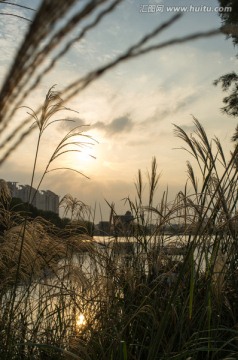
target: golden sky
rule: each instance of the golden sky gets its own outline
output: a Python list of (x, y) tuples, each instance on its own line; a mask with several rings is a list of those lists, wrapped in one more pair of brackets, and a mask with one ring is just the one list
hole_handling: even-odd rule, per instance
[[(69, 193), (92, 206), (97, 203), (98, 213), (96, 220), (100, 220), (99, 203), (102, 210), (103, 217), (106, 221), (110, 211), (104, 200), (116, 203), (116, 212), (125, 214), (124, 198), (128, 196), (135, 197), (134, 184), (138, 169), (145, 173), (150, 166), (152, 157), (157, 156), (158, 170), (161, 174), (158, 196), (168, 187), (172, 198), (184, 186), (186, 179), (186, 160), (190, 160), (187, 152), (177, 149), (184, 144), (173, 135), (174, 124), (181, 126), (190, 133), (194, 130), (192, 115), (197, 118), (205, 128), (209, 137), (218, 136), (228, 154), (233, 145), (230, 140), (236, 125), (236, 120), (223, 115), (221, 111), (223, 94), (220, 88), (213, 85), (213, 81), (223, 74), (236, 70), (236, 52), (231, 41), (221, 35), (166, 48), (123, 63), (107, 73), (69, 101), (67, 106), (78, 113), (63, 112), (62, 117), (73, 119), (74, 123), (55, 123), (45, 134), (41, 143), (36, 183), (50, 155), (62, 136), (74, 126), (79, 125), (98, 142), (78, 154), (67, 154), (58, 161), (57, 166), (72, 167), (85, 173), (90, 180), (70, 171), (57, 171), (47, 174), (40, 188), (52, 190), (61, 196)], [(76, 43), (45, 78), (35, 91), (26, 98), (24, 105), (35, 108), (42, 103), (49, 88), (56, 83), (55, 89), (59, 91), (76, 78), (115, 58), (143, 36), (175, 13), (166, 11), (153, 13), (141, 12), (141, 6), (156, 5), (187, 6), (194, 5), (194, 1), (125, 0), (117, 9), (86, 35), (81, 41)], [(27, 22), (21, 19), (2, 15), (0, 19), (0, 80), (3, 81), (16, 51), (20, 45), (28, 26)], [(0, 169), (1, 178), (25, 184), (30, 184), (37, 135), (35, 131), (9, 158)], [(152, 41), (164, 41), (172, 38), (221, 27), (221, 21), (216, 11), (184, 12), (182, 18)], [(33, 12), (19, 8), (13, 11), (19, 15), (32, 18)], [(198, 0), (196, 6), (207, 4), (214, 9), (219, 3), (215, 0), (208, 1)], [(25, 0), (20, 3), (36, 9), (40, 1)], [(1, 12), (8, 12), (13, 9), (8, 5), (0, 4)], [(17, 116), (23, 117), (27, 111), (23, 108), (18, 111)], [(96, 159), (90, 158), (92, 154)]]

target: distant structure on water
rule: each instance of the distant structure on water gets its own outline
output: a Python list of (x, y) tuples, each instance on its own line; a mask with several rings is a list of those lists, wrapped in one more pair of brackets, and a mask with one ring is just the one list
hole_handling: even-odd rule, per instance
[(126, 215), (113, 215), (113, 230), (115, 234), (120, 236), (131, 235), (132, 231), (132, 226), (134, 218), (131, 212), (129, 211), (128, 211), (124, 214)]
[(111, 214), (110, 219), (110, 221), (100, 221), (98, 225), (97, 224), (96, 233), (97, 235), (106, 236), (110, 235), (117, 236), (124, 236), (128, 235), (129, 236), (132, 234), (133, 230), (133, 222), (134, 218), (131, 212), (127, 211), (124, 215), (117, 215)]
[(31, 204), (37, 208), (38, 209), (46, 211), (51, 211), (57, 214), (59, 214), (59, 196), (53, 192), (49, 190), (44, 191), (44, 190), (40, 191), (30, 187), (29, 185), (20, 185), (16, 182), (12, 182), (8, 181), (7, 184), (11, 193), (12, 197), (19, 198), (24, 202), (28, 202), (29, 198), (29, 194), (31, 194), (30, 199)]

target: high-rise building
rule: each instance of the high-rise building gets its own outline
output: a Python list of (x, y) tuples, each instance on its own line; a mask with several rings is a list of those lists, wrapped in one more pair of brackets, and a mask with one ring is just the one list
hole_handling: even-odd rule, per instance
[(29, 185), (20, 185), (16, 182), (7, 182), (7, 184), (11, 193), (12, 197), (20, 198), (23, 202), (28, 202), (29, 200), (31, 204), (37, 208), (46, 211), (51, 211), (55, 213), (59, 214), (59, 196), (53, 192), (49, 190), (44, 191), (40, 191), (30, 187)]

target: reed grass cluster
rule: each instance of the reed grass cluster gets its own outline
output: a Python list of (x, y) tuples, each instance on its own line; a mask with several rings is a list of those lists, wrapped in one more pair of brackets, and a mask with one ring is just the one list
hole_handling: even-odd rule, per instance
[[(145, 186), (143, 173), (139, 171), (136, 185), (137, 195), (135, 199), (127, 198), (127, 204), (134, 216), (133, 225), (122, 237), (109, 236), (98, 242), (89, 236), (75, 233), (75, 216), (72, 220), (72, 229), (57, 231), (51, 224), (39, 219), (25, 218), (8, 208), (10, 196), (5, 183), (1, 181), (1, 221), (8, 219), (8, 227), (1, 235), (0, 251), (1, 255), (0, 266), (1, 279), (0, 298), (1, 359), (8, 359), (124, 359), (148, 360), (163, 359), (236, 359), (238, 355), (237, 303), (238, 299), (237, 264), (237, 147), (227, 160), (218, 139), (208, 140), (204, 129), (195, 118), (196, 131), (189, 137), (182, 128), (176, 127), (176, 135), (182, 139), (187, 150), (198, 165), (201, 173), (195, 173), (192, 162), (188, 162), (188, 181), (184, 190), (180, 191), (174, 200), (169, 202), (167, 190), (159, 199), (157, 189), (159, 178), (156, 159), (152, 160), (151, 170), (147, 175), (148, 198), (143, 193)], [(66, 210), (77, 216), (82, 215), (82, 203), (67, 194), (63, 202)], [(168, 227), (176, 223), (181, 225), (179, 233), (168, 233)]]
[[(87, 234), (78, 234), (76, 230), (77, 221), (92, 213), (85, 205), (70, 195), (65, 196), (62, 202), (66, 213), (71, 212), (71, 226), (61, 231), (41, 218), (31, 219), (29, 215), (10, 208), (10, 193), (3, 180), (0, 185), (0, 360), (22, 359), (139, 360), (163, 360), (238, 359), (238, 306), (237, 197), (237, 146), (227, 160), (217, 137), (210, 141), (200, 123), (195, 118), (196, 132), (190, 136), (181, 128), (176, 126), (176, 135), (181, 138), (198, 171), (188, 162), (188, 182), (173, 201), (168, 201), (168, 190), (157, 199), (158, 176), (156, 159), (153, 159), (151, 171), (147, 174), (148, 198), (143, 200), (144, 179), (140, 170), (136, 185), (137, 199), (128, 198), (127, 203), (134, 217), (132, 231), (98, 242)], [(42, 136), (47, 128), (55, 123), (53, 116), (64, 108), (66, 102), (108, 71), (125, 61), (165, 47), (220, 33), (219, 29), (160, 42), (154, 38), (180, 18), (178, 14), (145, 35), (116, 58), (84, 75), (68, 85), (62, 91), (64, 98), (52, 88), (47, 93), (44, 104), (35, 111), (27, 107), (28, 116), (14, 126), (9, 126), (17, 110), (53, 67), (74, 44), (79, 41), (119, 5), (123, 0), (90, 0), (78, 8), (75, 0), (58, 0), (56, 7), (54, 1), (43, 0), (33, 20), (10, 68), (0, 92), (0, 165), (32, 131), (38, 130), (38, 138), (30, 186), (33, 190)], [(75, 128), (64, 136), (50, 157), (37, 188), (48, 173), (60, 169), (54, 167), (54, 161), (66, 153), (79, 150), (93, 140), (83, 134), (80, 128)], [(166, 229), (175, 223), (181, 225), (179, 233), (169, 234)], [(34, 197), (34, 193), (29, 193), (29, 204)]]

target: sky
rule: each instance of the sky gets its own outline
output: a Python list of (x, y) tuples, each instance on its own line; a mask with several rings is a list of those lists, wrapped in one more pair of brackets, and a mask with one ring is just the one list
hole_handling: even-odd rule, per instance
[[(215, 87), (212, 83), (220, 76), (237, 69), (237, 51), (223, 33), (217, 36), (198, 40), (162, 49), (123, 63), (114, 68), (69, 101), (66, 106), (77, 112), (64, 111), (62, 116), (75, 122), (56, 123), (45, 133), (42, 140), (36, 174), (35, 186), (39, 180), (50, 155), (61, 139), (72, 127), (80, 125), (85, 134), (92, 137), (91, 144), (80, 153), (68, 153), (58, 160), (56, 167), (71, 167), (84, 173), (90, 180), (72, 171), (53, 171), (46, 176), (41, 186), (43, 190), (49, 189), (62, 197), (68, 193), (96, 209), (96, 222), (102, 219), (108, 221), (110, 210), (107, 203), (115, 202), (115, 209), (118, 214), (124, 214), (129, 208), (124, 199), (128, 197), (135, 200), (135, 185), (138, 169), (141, 169), (145, 183), (145, 205), (147, 205), (147, 172), (150, 168), (152, 158), (156, 156), (160, 178), (155, 201), (159, 202), (162, 194), (168, 187), (171, 200), (184, 186), (187, 178), (186, 169), (186, 161), (191, 159), (188, 153), (180, 149), (184, 144), (174, 134), (174, 123), (190, 133), (194, 131), (193, 116), (199, 120), (207, 132), (209, 139), (217, 135), (228, 155), (232, 147), (231, 138), (237, 123), (235, 118), (231, 118), (221, 113), (223, 94), (219, 86)], [(34, 109), (43, 102), (46, 94), (50, 87), (55, 85), (55, 90), (59, 91), (76, 78), (114, 59), (132, 45), (157, 26), (178, 12), (167, 10), (167, 6), (188, 6), (190, 11), (184, 12), (179, 20), (156, 37), (151, 43), (156, 43), (201, 31), (206, 31), (221, 27), (221, 19), (214, 9), (219, 5), (217, 0), (164, 1), (160, 0), (125, 0), (118, 7), (80, 41), (76, 43), (45, 78), (35, 91), (26, 99), (24, 104)], [(7, 4), (0, 4), (0, 82), (2, 83), (25, 34), (29, 23), (22, 19), (1, 14), (11, 12), (29, 18), (35, 15), (33, 11), (12, 7)], [(30, 183), (36, 145), (37, 132), (30, 135), (25, 141), (5, 162), (0, 169), (0, 177), (8, 181), (16, 181), (23, 185)], [(37, 9), (41, 1), (29, 0), (14, 2)], [(163, 11), (148, 12), (148, 5), (163, 5)], [(214, 11), (203, 11), (197, 7), (206, 5)], [(19, 117), (25, 115), (27, 109), (21, 108), (18, 113)], [(194, 5), (198, 11), (192, 11)]]

